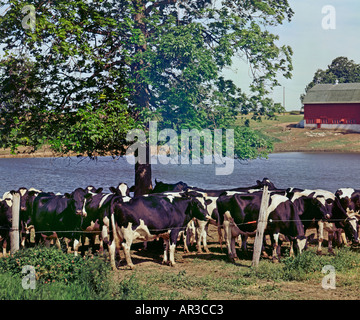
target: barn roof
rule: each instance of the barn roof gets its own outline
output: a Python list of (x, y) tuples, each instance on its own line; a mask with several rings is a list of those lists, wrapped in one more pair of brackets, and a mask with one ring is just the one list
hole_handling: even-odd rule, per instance
[(338, 84), (318, 84), (309, 90), (303, 100), (303, 104), (320, 104), (343, 103), (360, 103), (360, 83), (340, 83)]

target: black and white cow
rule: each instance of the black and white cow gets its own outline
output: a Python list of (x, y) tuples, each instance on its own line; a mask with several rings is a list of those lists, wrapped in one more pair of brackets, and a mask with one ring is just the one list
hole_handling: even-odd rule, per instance
[(178, 183), (171, 184), (165, 183), (161, 181), (157, 181), (155, 178), (155, 186), (151, 192), (151, 194), (157, 193), (172, 192), (178, 192), (186, 190), (189, 186), (185, 183), (181, 181), (177, 182)]
[[(359, 235), (359, 228), (358, 221), (360, 217), (360, 190), (355, 189), (351, 188), (342, 188), (337, 190), (335, 194), (340, 203), (340, 207), (345, 210), (347, 216), (347, 220), (355, 229), (355, 225), (357, 225), (356, 229), (357, 229)], [(353, 243), (359, 243), (359, 238), (352, 236)]]
[[(255, 235), (262, 197), (262, 191), (256, 193), (236, 194), (228, 196), (221, 196), (217, 201), (217, 205), (220, 221), (224, 228), (229, 258), (233, 260), (237, 259), (235, 247), (235, 239), (240, 235)], [(270, 196), (269, 205), (267, 211), (267, 217), (268, 223), (265, 233), (270, 235), (273, 247), (273, 251), (274, 257), (278, 257), (279, 239), (280, 233), (288, 237), (292, 244), (296, 239), (300, 252), (304, 249), (306, 241), (303, 226), (292, 202), (286, 197), (282, 195), (274, 194)]]
[(12, 227), (12, 200), (11, 198), (7, 198), (5, 194), (5, 198), (0, 200), (0, 243), (2, 243), (3, 253), (4, 258), (7, 254), (7, 249), (9, 243), (10, 245), (10, 230)]
[(169, 259), (170, 265), (175, 265), (174, 254), (177, 240), (179, 232), (184, 229), (189, 221), (194, 217), (200, 220), (205, 220), (207, 215), (206, 204), (205, 200), (201, 198), (187, 197), (175, 197), (171, 198), (157, 195), (148, 195), (133, 198), (130, 202), (125, 202), (118, 198), (114, 199), (111, 205), (111, 221), (113, 237), (114, 241), (110, 244), (111, 260), (111, 266), (115, 270), (115, 250), (119, 251), (121, 245), (124, 250), (127, 265), (131, 268), (134, 267), (130, 254), (130, 250), (133, 240), (150, 241), (160, 237), (164, 239), (165, 245), (163, 263), (168, 263), (168, 256), (167, 252), (170, 246), (170, 254)]
[(336, 196), (340, 201), (341, 206), (344, 208), (349, 215), (359, 216), (360, 214), (360, 190), (358, 190), (351, 188), (342, 188), (337, 190), (335, 194)]
[(193, 190), (198, 192), (205, 193), (209, 196), (218, 197), (227, 191), (231, 191), (246, 192), (251, 189), (261, 190), (264, 186), (268, 186), (268, 190), (275, 190), (276, 188), (274, 184), (267, 178), (265, 178), (261, 181), (257, 180), (255, 185), (247, 187), (230, 188), (224, 189), (206, 189), (190, 186), (185, 183), (181, 181), (174, 184), (170, 184), (164, 183), (155, 179), (156, 184), (152, 192), (153, 193), (162, 193), (171, 191), (176, 192)]
[[(335, 234), (344, 229), (345, 234), (355, 243), (358, 243), (357, 220), (355, 216), (351, 212), (347, 211), (343, 208), (339, 199), (334, 193), (326, 190), (317, 189), (313, 190), (309, 189), (296, 189), (292, 188), (288, 190), (288, 197), (296, 193), (305, 196), (311, 196), (322, 201), (327, 213), (323, 219), (318, 221), (316, 227), (318, 230), (318, 254), (321, 254), (321, 249), (324, 236), (324, 230), (328, 231), (329, 241), (328, 250), (333, 255), (332, 244)], [(346, 237), (344, 235), (342, 240), (346, 241)]]
[(89, 238), (92, 248), (94, 249), (95, 240), (96, 236), (99, 236), (100, 244), (100, 253), (103, 253), (104, 241), (107, 245), (109, 240), (110, 214), (110, 204), (116, 197), (120, 197), (122, 201), (127, 202), (131, 200), (129, 187), (125, 183), (121, 183), (116, 187), (109, 187), (110, 193), (104, 193), (102, 188), (87, 187), (88, 193), (85, 197), (85, 209), (87, 213), (82, 222), (81, 228), (84, 232), (82, 239), (84, 243), (85, 236)]
[[(175, 197), (179, 197), (181, 198), (188, 197), (203, 198), (207, 204), (207, 208), (209, 219), (205, 220), (205, 221), (194, 218), (193, 221), (190, 221), (186, 229), (182, 233), (184, 240), (184, 251), (189, 254), (188, 243), (196, 241), (196, 247), (199, 254), (203, 253), (202, 246), (205, 252), (206, 253), (210, 253), (207, 243), (207, 235), (209, 224), (212, 224), (218, 226), (217, 220), (211, 217), (215, 214), (214, 211), (216, 211), (216, 201), (218, 197), (214, 197), (208, 196), (205, 192), (197, 191), (190, 188), (179, 192), (171, 191), (155, 194), (158, 196), (163, 196), (168, 197), (170, 201)], [(219, 234), (219, 242), (221, 238), (221, 231)]]
[(3, 196), (4, 199), (12, 199), (12, 195), (16, 193), (20, 195), (20, 208), (19, 223), (21, 243), (21, 247), (24, 248), (26, 244), (26, 240), (28, 243), (29, 241), (30, 232), (34, 232), (33, 226), (29, 225), (30, 220), (30, 216), (32, 212), (32, 206), (34, 198), (38, 195), (41, 191), (34, 188), (30, 188), (21, 187), (17, 191), (13, 190), (6, 192)]
[(320, 254), (324, 236), (324, 227), (328, 232), (329, 244), (328, 249), (330, 253), (333, 253), (331, 244), (334, 237), (335, 231), (334, 227), (329, 228), (329, 223), (327, 220), (332, 216), (334, 209), (334, 205), (336, 205), (333, 194), (324, 190), (305, 190), (290, 188), (287, 192), (287, 197), (293, 202), (303, 224), (305, 232), (310, 228), (316, 228), (318, 233), (318, 254)]
[(56, 240), (56, 244), (60, 249), (59, 237), (63, 236), (67, 238), (73, 238), (78, 240), (80, 233), (72, 233), (80, 230), (83, 218), (87, 215), (85, 208), (85, 204), (87, 191), (81, 188), (76, 188), (71, 194), (67, 193), (63, 195), (55, 195), (51, 193), (39, 193), (33, 200), (31, 213), (28, 218), (27, 225), (32, 225), (38, 233), (36, 235), (36, 242), (42, 240), (46, 241), (52, 239)]

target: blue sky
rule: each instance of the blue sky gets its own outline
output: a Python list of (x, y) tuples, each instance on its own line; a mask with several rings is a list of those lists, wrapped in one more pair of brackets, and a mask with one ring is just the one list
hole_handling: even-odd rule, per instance
[[(312, 79), (317, 69), (326, 69), (333, 59), (340, 56), (344, 56), (355, 61), (355, 63), (360, 63), (360, 0), (289, 0), (289, 4), (295, 13), (290, 23), (287, 22), (280, 26), (269, 29), (275, 34), (280, 36), (279, 44), (283, 44), (290, 45), (294, 51), (293, 58), (293, 77), (289, 80), (279, 77), (282, 87), (277, 87), (271, 96), (275, 102), (283, 103), (283, 87), (285, 88), (285, 106), (287, 110), (299, 110), (301, 106), (299, 98), (306, 86)], [(234, 73), (231, 77), (243, 90), (249, 82), (248, 72), (248, 68), (243, 62), (237, 61), (233, 67)], [(322, 13), (323, 7), (329, 5), (334, 6), (336, 15), (336, 29), (325, 30), (322, 26), (322, 21), (328, 15)]]

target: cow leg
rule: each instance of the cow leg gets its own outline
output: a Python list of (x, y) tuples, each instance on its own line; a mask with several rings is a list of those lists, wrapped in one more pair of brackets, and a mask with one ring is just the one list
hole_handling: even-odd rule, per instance
[(175, 250), (177, 241), (178, 233), (180, 232), (172, 231), (171, 230), (169, 243), (170, 247), (169, 254), (170, 266), (174, 267), (176, 265), (175, 260)]
[(267, 258), (269, 257), (266, 251), (266, 247), (267, 239), (265, 233), (263, 237), (262, 250), (262, 257)]
[[(109, 245), (109, 232), (108, 234), (109, 229), (109, 225), (108, 224), (106, 225), (107, 224), (103, 225), (101, 234), (100, 239), (100, 246), (99, 253), (102, 254), (103, 254), (104, 250), (104, 242), (107, 245)], [(108, 218), (107, 221), (109, 220)]]
[(237, 257), (236, 248), (235, 243), (236, 245), (236, 237), (233, 237), (232, 235), (231, 240), (231, 252), (234, 259), (234, 260), (238, 260), (239, 258)]
[(8, 239), (4, 238), (2, 246), (3, 250), (3, 257), (6, 257), (7, 255), (7, 240)]
[(229, 259), (232, 261), (234, 261), (234, 257), (232, 256), (231, 243), (231, 236), (230, 221), (226, 220), (225, 219), (223, 224), (224, 232), (224, 236), (226, 243), (226, 247), (227, 245)]
[(333, 251), (333, 247), (332, 245), (334, 237), (334, 232), (330, 231), (328, 231), (328, 251), (330, 255), (335, 255), (335, 252)]
[(341, 237), (342, 243), (345, 245), (343, 246), (348, 246), (348, 244), (346, 236), (344, 230), (342, 230), (341, 233)]
[(206, 236), (206, 231), (207, 221), (198, 221), (198, 227), (197, 232), (198, 230), (197, 248), (198, 253), (202, 253), (202, 249), (201, 242), (203, 241), (205, 253), (209, 253), (209, 251), (207, 247)]
[(247, 240), (248, 236), (246, 235), (242, 235), (240, 236), (241, 240), (241, 250), (245, 252), (247, 252)]
[(67, 248), (67, 253), (68, 255), (71, 251), (70, 242), (71, 240), (69, 238), (65, 237), (64, 236), (63, 241), (65, 242), (66, 250)]
[(209, 254), (210, 252), (208, 248), (207, 241), (208, 225), (209, 225), (207, 222), (203, 232), (203, 243), (205, 252)]
[(117, 269), (116, 266), (116, 258), (115, 260), (116, 246), (115, 241), (112, 241), (110, 245), (108, 245), (109, 254), (110, 258), (110, 262), (112, 270), (116, 270)]
[(80, 244), (80, 241), (76, 239), (74, 239), (73, 245), (74, 255), (75, 257), (78, 256), (78, 252)]
[(126, 262), (129, 268), (132, 269), (134, 268), (134, 264), (132, 263), (130, 251), (133, 239), (133, 236), (132, 223), (128, 223), (128, 224), (127, 228), (121, 227), (121, 233), (123, 236), (124, 241), (121, 244), (124, 251)]
[(168, 255), (169, 243), (169, 239), (165, 239), (164, 237), (164, 250), (163, 259), (162, 263), (165, 264), (169, 263), (168, 262)]
[(58, 249), (61, 250), (61, 245), (60, 241), (58, 237), (56, 237), (55, 244)]
[(318, 224), (318, 243), (317, 254), (320, 255), (322, 254), (322, 244), (324, 237), (324, 225), (323, 221), (319, 221)]
[(294, 241), (292, 238), (290, 241), (290, 250), (289, 255), (290, 257), (294, 257)]
[(223, 239), (222, 230), (222, 226), (218, 225), (217, 229), (218, 233), (218, 239), (220, 246), (221, 253), (223, 251), (222, 247)]
[(279, 249), (279, 233), (276, 233), (272, 235), (273, 251), (273, 261), (279, 260), (279, 253), (278, 255)]
[(81, 247), (81, 256), (85, 256), (85, 244), (87, 237), (84, 235), (82, 235), (80, 239)]
[(297, 238), (297, 245), (299, 250), (299, 254), (300, 254), (304, 251), (306, 244), (307, 240), (305, 236)]
[(186, 231), (188, 230), (184, 231), (186, 232), (182, 231), (181, 235), (183, 239), (184, 247), (184, 253), (190, 253), (189, 249), (187, 244), (189, 240), (188, 238), (190, 237), (189, 233)]
[(172, 243), (170, 242), (169, 256), (170, 260), (170, 266), (174, 266), (176, 265), (175, 260), (175, 253), (176, 243)]

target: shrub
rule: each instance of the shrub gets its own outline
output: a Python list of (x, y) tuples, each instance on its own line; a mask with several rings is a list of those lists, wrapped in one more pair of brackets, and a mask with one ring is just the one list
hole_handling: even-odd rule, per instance
[[(27, 265), (33, 266), (35, 269), (37, 290), (26, 290), (22, 289), (22, 291), (36, 291), (40, 295), (40, 291), (45, 292), (44, 286), (51, 284), (52, 288), (57, 290), (60, 294), (64, 286), (71, 286), (85, 297), (91, 295), (95, 298), (105, 298), (110, 296), (109, 290), (110, 284), (109, 277), (110, 265), (100, 257), (94, 256), (87, 257), (75, 256), (71, 254), (67, 254), (55, 248), (36, 247), (18, 251), (13, 255), (0, 259), (0, 272), (10, 276), (21, 287), (21, 278), (25, 276), (22, 272), (22, 268)], [(2, 280), (10, 281), (7, 278)], [(45, 299), (47, 294), (44, 294)]]

